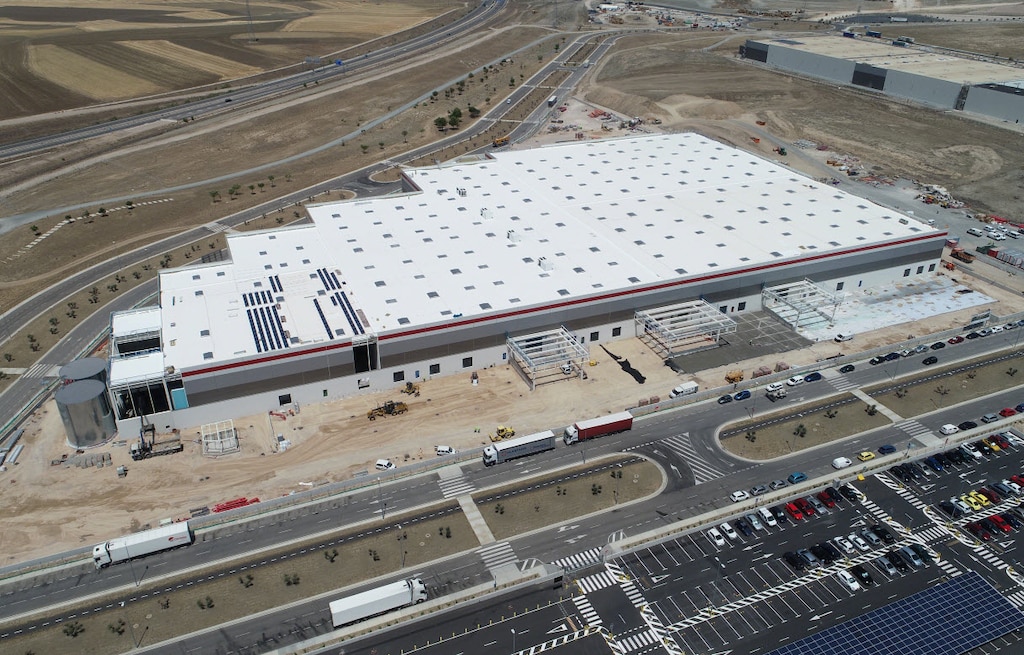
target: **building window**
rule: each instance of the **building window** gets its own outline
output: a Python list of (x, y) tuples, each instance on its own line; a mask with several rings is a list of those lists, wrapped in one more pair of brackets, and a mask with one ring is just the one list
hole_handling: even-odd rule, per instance
[(612, 337), (617, 337), (621, 336), (621, 327), (614, 327), (612, 330)]
[(838, 282), (836, 285), (836, 291), (842, 291), (844, 287), (845, 283), (846, 282)]
[(746, 308), (746, 302), (739, 302), (737, 306), (737, 310), (740, 311), (744, 311)]
[(432, 375), (438, 375), (440, 372), (440, 364), (436, 363), (435, 364), (431, 364), (429, 368), (429, 374)]
[(404, 371), (393, 372), (393, 382), (401, 382), (405, 380), (405, 375)]
[(922, 265), (917, 268), (917, 274), (919, 274), (923, 273), (924, 270), (924, 266)]
[(593, 342), (598, 340), (599, 338), (599, 331), (595, 331), (590, 333), (590, 341)]
[(719, 309), (720, 312), (726, 315), (728, 307), (726, 306), (720, 306)]
[(911, 269), (910, 268), (906, 268), (903, 273), (903, 277), (907, 277), (910, 275), (911, 271)]
[(292, 398), (290, 394), (284, 394), (279, 396), (279, 405), (284, 406), (292, 403)]
[(473, 358), (471, 357), (464, 357), (462, 361), (462, 367), (465, 368), (469, 368), (473, 366)]
[(327, 389), (323, 389), (322, 392), (322, 394), (324, 398), (328, 397), (328, 391)]
[(934, 272), (936, 265), (936, 264), (932, 263), (934, 264), (929, 265), (928, 271), (930, 272)]

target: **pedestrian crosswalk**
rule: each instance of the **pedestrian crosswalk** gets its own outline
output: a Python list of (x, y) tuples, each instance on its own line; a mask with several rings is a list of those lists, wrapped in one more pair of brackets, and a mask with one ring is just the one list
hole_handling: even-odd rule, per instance
[(602, 625), (602, 620), (586, 596), (574, 596), (573, 601), (584, 620), (586, 626), (594, 627)]
[(501, 542), (482, 547), (476, 551), (486, 566), (490, 569), (506, 564), (517, 562), (517, 558), (511, 546), (508, 542)]
[(858, 388), (858, 384), (852, 381), (846, 375), (839, 375), (828, 380), (837, 391), (849, 391), (853, 389)]
[(947, 541), (951, 539), (951, 535), (949, 531), (943, 527), (935, 525), (915, 532), (915, 536), (926, 542), (943, 541)]
[(644, 647), (656, 643), (660, 641), (657, 635), (652, 631), (648, 629), (634, 634), (616, 637), (616, 641), (620, 648), (622, 653), (628, 653), (639, 650)]
[(577, 570), (600, 563), (601, 559), (601, 547), (595, 547), (586, 551), (556, 560), (550, 564), (563, 568), (568, 571)]
[(894, 427), (905, 432), (912, 437), (918, 437), (926, 434), (931, 435), (933, 431), (914, 419), (910, 419), (896, 423)]
[(612, 586), (618, 583), (616, 579), (608, 570), (582, 578), (576, 581), (576, 583), (584, 594), (590, 593), (602, 589)]
[(35, 378), (58, 377), (60, 365), (45, 364), (39, 363), (28, 368), (25, 372), (22, 377), (29, 378)]
[(463, 495), (468, 494), (476, 490), (475, 486), (463, 474), (453, 477), (443, 478), (437, 481), (445, 499)]
[(626, 573), (616, 564), (608, 561), (605, 565), (607, 570), (614, 577), (629, 600), (635, 607), (640, 608), (647, 604), (646, 600)]
[(693, 471), (695, 478), (695, 485), (707, 482), (723, 477), (725, 473), (706, 462), (697, 452), (690, 441), (689, 435), (685, 433), (664, 439), (660, 441), (683, 458)]
[(1009, 595), (1007, 598), (1012, 604), (1019, 608), (1024, 607), (1024, 590), (1022, 590)]

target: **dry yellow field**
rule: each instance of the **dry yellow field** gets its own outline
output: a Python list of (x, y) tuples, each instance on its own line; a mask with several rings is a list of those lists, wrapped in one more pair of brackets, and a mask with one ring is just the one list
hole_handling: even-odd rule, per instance
[(196, 68), (216, 75), (223, 79), (238, 76), (257, 74), (261, 69), (199, 51), (164, 40), (147, 40), (145, 41), (127, 41), (122, 43), (130, 48), (156, 56), (168, 61), (174, 62), (184, 67)]
[(29, 69), (35, 74), (78, 94), (101, 101), (105, 101), (151, 94), (164, 90), (159, 86), (151, 82), (89, 59), (55, 45), (35, 45), (28, 48)]

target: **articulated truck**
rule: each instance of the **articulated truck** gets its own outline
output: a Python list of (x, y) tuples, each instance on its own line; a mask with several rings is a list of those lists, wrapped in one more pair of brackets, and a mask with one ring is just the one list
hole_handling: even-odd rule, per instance
[(412, 578), (373, 589), (345, 598), (330, 602), (329, 606), (334, 627), (336, 628), (404, 607), (425, 601), (428, 595), (424, 584), (419, 578)]
[(630, 430), (633, 422), (633, 416), (628, 412), (621, 412), (598, 418), (580, 421), (566, 427), (563, 438), (566, 445), (570, 445), (582, 441), (614, 433)]
[(555, 433), (549, 430), (489, 445), (483, 449), (483, 463), (487, 466), (491, 466), (517, 458), (527, 456), (554, 449), (556, 445), (556, 438)]
[(177, 547), (191, 545), (194, 541), (194, 535), (186, 521), (164, 526), (114, 539), (93, 547), (93, 557), (96, 568), (100, 569), (110, 565), (141, 557)]

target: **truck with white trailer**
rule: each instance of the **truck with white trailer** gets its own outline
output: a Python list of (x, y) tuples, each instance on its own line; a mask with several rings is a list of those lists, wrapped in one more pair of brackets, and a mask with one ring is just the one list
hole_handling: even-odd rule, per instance
[(550, 430), (491, 444), (483, 449), (483, 463), (487, 466), (492, 466), (496, 464), (554, 449), (556, 445), (556, 435)]
[(580, 421), (566, 427), (563, 438), (566, 445), (570, 445), (582, 441), (631, 429), (634, 417), (628, 412), (620, 412), (602, 417)]
[(336, 628), (428, 600), (424, 583), (418, 578), (410, 578), (330, 602), (329, 606), (334, 627)]
[(190, 545), (194, 542), (194, 535), (187, 521), (183, 521), (121, 537), (96, 545), (93, 549), (93, 557), (96, 568), (100, 569), (112, 564), (118, 563), (174, 548)]

